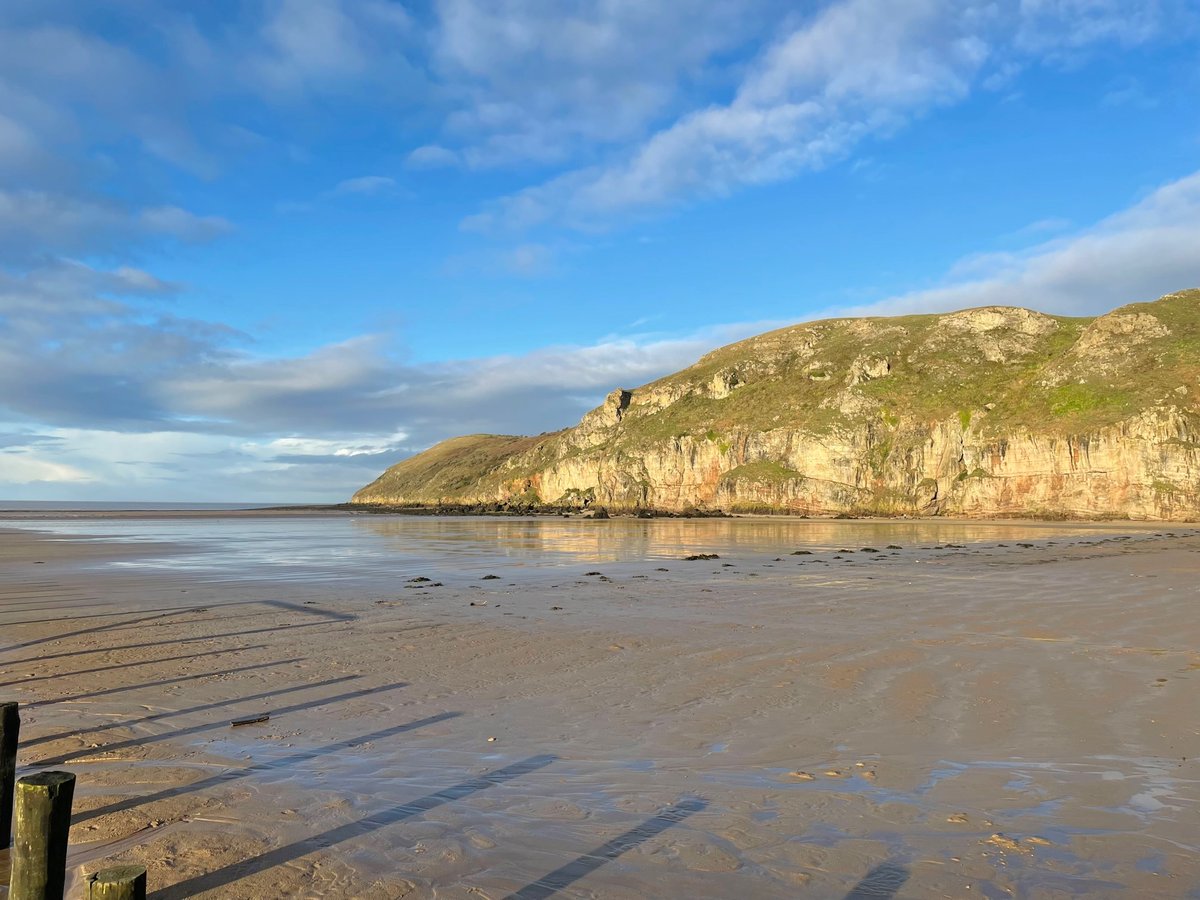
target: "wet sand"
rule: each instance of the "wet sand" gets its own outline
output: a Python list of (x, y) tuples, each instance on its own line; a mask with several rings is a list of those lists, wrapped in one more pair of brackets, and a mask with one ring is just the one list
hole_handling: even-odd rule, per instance
[[(607, 523), (571, 523), (574, 546), (555, 567), (527, 565), (528, 556), (447, 555), (440, 564), (371, 562), (359, 578), (337, 578), (309, 561), (257, 574), (248, 560), (221, 572), (185, 566), (199, 546), (87, 541), (0, 528), (0, 696), (24, 702), (21, 772), (62, 767), (79, 775), (70, 864), (76, 883), (102, 864), (147, 864), (153, 897), (541, 898), (546, 897), (1189, 897), (1200, 887), (1200, 533), (1184, 527), (1025, 525), (1021, 541), (977, 523), (933, 526), (830, 523), (811, 553), (792, 556), (785, 530), (739, 539), (740, 522), (657, 528), (643, 553), (614, 552)], [(402, 544), (407, 524), (375, 517), (363, 527)], [(233, 729), (230, 720), (264, 713), (270, 721)], [(682, 561), (709, 543), (720, 559)], [(169, 565), (138, 565), (156, 554)]]

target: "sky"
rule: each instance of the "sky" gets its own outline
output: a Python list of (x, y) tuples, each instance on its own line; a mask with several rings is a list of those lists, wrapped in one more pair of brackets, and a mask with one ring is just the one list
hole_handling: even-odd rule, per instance
[(659, 0), (5, 0), (0, 5), (0, 499), (339, 502), (394, 462), (457, 433), (537, 433), (571, 425), (615, 387), (633, 387), (684, 367), (715, 346), (786, 324), (829, 316), (937, 311), (1000, 303), (1086, 316), (1200, 284), (1200, 5), (1188, 0)]

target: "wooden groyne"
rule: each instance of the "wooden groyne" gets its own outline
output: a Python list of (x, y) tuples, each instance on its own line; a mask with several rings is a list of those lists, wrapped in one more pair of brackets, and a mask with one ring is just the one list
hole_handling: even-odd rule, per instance
[[(9, 851), (11, 861), (8, 885), (8, 900), (63, 900), (66, 881), (66, 864), (76, 775), (63, 771), (44, 771), (17, 779), (16, 774), (20, 729), (19, 706), (14, 702), (0, 703), (0, 851)], [(146, 900), (146, 868), (139, 866), (120, 866), (99, 871), (89, 878), (86, 896), (91, 900)]]

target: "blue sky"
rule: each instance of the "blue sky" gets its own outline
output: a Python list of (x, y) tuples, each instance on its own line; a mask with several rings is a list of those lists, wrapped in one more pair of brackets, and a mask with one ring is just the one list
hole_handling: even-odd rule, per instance
[(684, 366), (712, 347), (782, 324), (831, 315), (942, 310), (996, 303), (1085, 315), (1200, 284), (1200, 9), (1190, 0), (569, 0), (261, 0), (199, 4), (153, 0), (6, 0), (0, 7), (0, 498), (339, 501), (395, 460), (458, 432), (536, 432), (570, 425), (615, 386), (634, 386)]

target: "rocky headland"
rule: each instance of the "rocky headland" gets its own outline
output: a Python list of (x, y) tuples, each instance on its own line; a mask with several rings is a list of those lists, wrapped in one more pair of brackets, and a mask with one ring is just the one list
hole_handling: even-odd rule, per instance
[(1179, 521), (1200, 519), (1200, 290), (1188, 290), (1091, 318), (1052, 316), (1021, 308), (993, 306), (945, 314), (831, 320), (790, 326), (715, 350), (685, 370), (638, 388), (615, 390), (573, 428), (532, 437), (477, 435), (454, 438), (394, 465), (351, 498), (355, 507), (532, 508), (786, 513), (816, 515), (946, 515), (979, 517), (1118, 518)]

